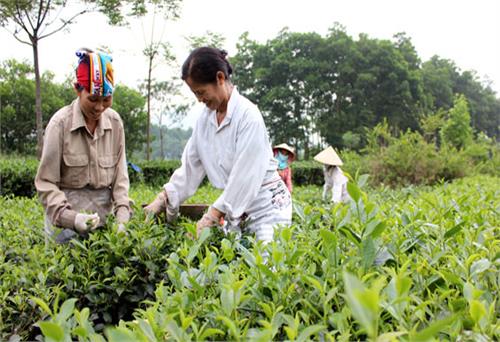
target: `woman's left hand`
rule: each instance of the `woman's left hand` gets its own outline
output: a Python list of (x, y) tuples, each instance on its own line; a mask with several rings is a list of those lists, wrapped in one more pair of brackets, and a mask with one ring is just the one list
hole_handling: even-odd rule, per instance
[(219, 227), (220, 227), (220, 221), (222, 216), (223, 218), (223, 213), (212, 207), (210, 207), (206, 213), (203, 216), (197, 223), (196, 225), (197, 231), (197, 237), (199, 237), (201, 233), (201, 232), (204, 228)]

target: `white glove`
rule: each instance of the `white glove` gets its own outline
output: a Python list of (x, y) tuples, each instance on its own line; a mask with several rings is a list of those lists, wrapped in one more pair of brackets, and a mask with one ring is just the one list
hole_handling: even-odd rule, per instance
[(167, 206), (167, 195), (165, 190), (162, 190), (156, 197), (152, 202), (143, 209), (146, 214), (147, 215), (152, 214), (156, 215), (161, 213), (165, 211)]
[(78, 233), (83, 234), (87, 233), (89, 230), (92, 231), (96, 229), (100, 221), (99, 217), (97, 213), (91, 214), (87, 214), (79, 213), (75, 216), (74, 227), (75, 229)]
[(120, 223), (119, 222), (117, 229), (117, 234), (121, 234), (128, 235), (127, 232), (125, 225), (126, 224)]

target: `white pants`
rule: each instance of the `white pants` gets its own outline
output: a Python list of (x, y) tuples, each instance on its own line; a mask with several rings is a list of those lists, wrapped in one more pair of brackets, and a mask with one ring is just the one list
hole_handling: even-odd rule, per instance
[(274, 230), (277, 226), (282, 225), (288, 226), (291, 224), (292, 212), (292, 200), (288, 189), (282, 180), (280, 179), (263, 186), (256, 198), (242, 217), (235, 219), (226, 219), (225, 232), (236, 232), (237, 234), (246, 233), (254, 233), (257, 241), (262, 241), (266, 244), (273, 240)]

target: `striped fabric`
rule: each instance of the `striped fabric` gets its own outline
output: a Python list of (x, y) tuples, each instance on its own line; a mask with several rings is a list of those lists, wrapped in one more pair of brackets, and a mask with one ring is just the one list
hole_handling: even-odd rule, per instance
[(109, 96), (113, 93), (114, 87), (114, 81), (112, 63), (112, 57), (101, 52), (93, 53), (81, 50), (76, 52), (76, 54), (79, 59), (77, 70), (77, 83), (86, 89), (90, 94), (101, 96)]

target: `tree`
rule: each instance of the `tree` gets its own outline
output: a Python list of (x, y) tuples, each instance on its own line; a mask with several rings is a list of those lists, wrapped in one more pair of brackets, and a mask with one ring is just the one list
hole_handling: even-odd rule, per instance
[(421, 120), (420, 126), (423, 133), (423, 136), (427, 143), (434, 143), (439, 148), (439, 142), (438, 140), (440, 131), (445, 124), (445, 112), (442, 108), (437, 111), (428, 115), (424, 116)]
[[(126, 0), (122, 1), (112, 0), (83, 1), (82, 6), (68, 6), (68, 0), (0, 0), (0, 26), (13, 29), (12, 35), (20, 42), (31, 46), (33, 51), (33, 61), (35, 77), (35, 104), (37, 147), (37, 156), (41, 155), (43, 140), (43, 128), (40, 72), (38, 55), (39, 41), (56, 33), (68, 27), (80, 16), (88, 12), (97, 10), (107, 15), (110, 23), (116, 25), (125, 24), (125, 11), (128, 15), (141, 16), (147, 13), (147, 2), (143, 0)], [(175, 13), (179, 6), (180, 0), (149, 0), (155, 4)], [(26, 35), (27, 39), (20, 36), (21, 32)]]
[[(165, 131), (171, 126), (178, 124), (185, 115), (186, 115), (188, 106), (185, 99), (180, 93), (180, 89), (179, 80), (175, 79), (167, 81), (159, 81), (154, 83), (151, 88), (151, 94), (153, 102), (153, 106), (151, 108), (151, 113), (156, 113), (156, 117), (158, 121), (158, 128), (159, 146), (161, 159), (164, 159), (167, 155), (164, 150), (164, 141)], [(148, 147), (145, 151), (149, 151), (149, 157), (153, 153), (152, 148)], [(163, 120), (166, 116), (169, 121), (166, 125)]]
[(441, 131), (443, 143), (453, 146), (458, 149), (465, 147), (468, 143), (472, 141), (472, 129), (470, 125), (470, 115), (466, 97), (460, 94), (455, 97), (454, 106), (449, 110), (447, 119)]
[(472, 71), (462, 71), (457, 67), (453, 61), (442, 59), (437, 56), (433, 56), (429, 61), (423, 63), (421, 71), (423, 81), (426, 94), (430, 101), (430, 107), (434, 110), (440, 109), (449, 110), (454, 104), (454, 94), (463, 94), (467, 99), (469, 106), (472, 127), (479, 131), (485, 132), (490, 136), (500, 138), (500, 102), (495, 93), (488, 84), (484, 85), (479, 79), (476, 72)]
[[(192, 129), (183, 129), (178, 127), (174, 128), (169, 128), (165, 126), (161, 126), (153, 124), (152, 127), (152, 133), (155, 138), (159, 138), (152, 141), (152, 155), (153, 159), (159, 158), (160, 159), (180, 159), (182, 155), (185, 146), (192, 133)], [(164, 140), (164, 144), (168, 146), (168, 149), (163, 150), (161, 144), (160, 133), (163, 129)]]
[[(166, 82), (156, 84), (157, 81), (153, 79), (153, 72), (157, 65), (155, 62), (157, 57), (161, 55), (163, 49), (163, 58), (160, 62), (172, 66), (175, 62), (175, 58), (168, 43), (163, 42), (163, 36), (165, 32), (165, 23), (172, 13), (168, 8), (164, 8), (154, 3), (153, 17), (152, 20), (151, 31), (149, 39), (146, 43), (146, 47), (143, 49), (143, 53), (148, 61), (148, 74), (145, 83), (142, 87), (145, 89), (147, 100), (147, 117), (146, 140), (146, 159), (150, 160), (151, 151), (150, 147), (151, 121), (151, 114), (152, 98), (156, 95), (152, 93), (154, 87), (157, 92), (168, 86)], [(157, 13), (162, 16), (163, 27), (158, 38), (155, 37), (155, 32), (156, 28), (155, 21)], [(179, 15), (174, 11), (172, 18), (176, 19)]]
[(421, 70), (422, 78), (425, 90), (429, 99), (429, 107), (434, 110), (441, 108), (447, 110), (452, 107), (453, 103), (454, 89), (456, 80), (459, 76), (459, 71), (455, 64), (451, 60), (442, 59), (435, 55), (430, 60), (423, 63)]
[(273, 143), (287, 142), (304, 151), (307, 159), (309, 147), (309, 138), (316, 129), (315, 125), (317, 121), (315, 118), (318, 111), (315, 107), (317, 103), (313, 99), (321, 81), (321, 73), (317, 56), (318, 50), (322, 44), (322, 37), (315, 33), (290, 33), (287, 29), (283, 29), (276, 38), (269, 41), (263, 46), (248, 39), (247, 34), (241, 37), (239, 46), (245, 53), (239, 54), (233, 59), (235, 68), (235, 79), (241, 92), (257, 104), (262, 112)]
[(411, 42), (404, 34), (396, 35), (397, 41), (371, 39), (363, 33), (356, 42), (349, 36), (341, 25), (335, 24), (325, 38), (313, 33), (293, 33), (283, 30), (273, 39), (264, 44), (259, 44), (248, 39), (248, 35), (241, 36), (238, 48), (241, 52), (235, 57), (237, 81), (242, 92), (260, 106), (274, 142), (288, 141), (307, 153), (312, 138), (318, 131), (327, 143), (336, 146), (344, 146), (343, 136), (347, 131), (364, 138), (360, 143), (365, 144), (364, 129), (372, 127), (386, 118), (394, 129), (419, 129), (419, 118), (423, 115), (427, 102), (419, 69), (419, 59)]
[(210, 31), (206, 31), (204, 35), (200, 36), (189, 36), (185, 38), (191, 50), (193, 50), (196, 48), (205, 46), (217, 48), (222, 49), (225, 43), (226, 38), (222, 34), (215, 32)]
[(463, 71), (458, 77), (455, 84), (454, 91), (460, 94), (464, 94), (467, 100), (469, 107), (471, 119), (471, 126), (478, 132), (482, 131), (493, 137), (500, 138), (500, 99), (496, 98), (495, 93), (489, 86), (484, 86), (477, 75), (477, 73), (473, 71)]
[[(26, 61), (6, 60), (0, 68), (0, 114), (1, 128), (0, 132), (2, 152), (10, 153), (33, 154), (35, 151), (37, 141), (36, 139), (35, 118), (32, 114), (35, 106), (35, 84), (33, 67)], [(50, 72), (46, 72), (40, 76), (41, 90), (41, 94), (45, 100), (43, 104), (44, 121), (46, 121), (59, 109), (65, 105), (69, 104), (75, 97), (75, 93), (72, 89), (70, 83), (60, 85), (53, 82), (54, 75)]]
[(126, 140), (126, 151), (129, 159), (133, 157), (134, 151), (140, 150), (145, 142), (145, 136), (147, 116), (144, 109), (146, 101), (140, 92), (122, 85), (117, 85), (113, 95), (113, 109), (119, 113), (123, 121)]
[(391, 126), (398, 130), (405, 130), (409, 128), (415, 131), (419, 126), (419, 120), (425, 109), (421, 81), (408, 62), (405, 56), (395, 43), (385, 40), (370, 39), (367, 35), (361, 34), (356, 44), (358, 59), (354, 62), (358, 77), (353, 84), (352, 96), (351, 117), (356, 116), (359, 125), (364, 125), (371, 127), (386, 118)]
[(345, 146), (343, 136), (345, 132), (351, 132), (360, 136), (364, 136), (364, 125), (358, 123), (353, 117), (353, 87), (358, 76), (357, 72), (356, 63), (361, 57), (354, 41), (347, 33), (345, 27), (337, 23), (330, 28), (325, 40), (325, 45), (322, 50), (320, 58), (323, 66), (321, 73), (325, 79), (314, 100), (321, 103), (317, 106), (322, 109), (318, 114), (318, 129), (323, 137), (329, 145), (338, 146)]
[[(53, 1), (49, 0), (31, 1), (24, 0), (20, 1), (0, 0), (0, 24), (5, 27), (9, 22), (13, 22), (15, 27), (13, 35), (19, 42), (32, 46), (33, 52), (33, 59), (35, 78), (35, 107), (36, 123), (37, 145), (38, 146), (37, 155), (40, 156), (43, 139), (42, 105), (41, 96), (41, 84), (38, 53), (38, 45), (40, 40), (54, 34), (74, 22), (75, 19), (87, 11), (86, 9), (80, 10), (71, 15), (66, 18), (61, 18), (61, 23), (55, 23), (59, 16), (50, 17), (58, 7), (64, 7), (67, 1)], [(28, 40), (19, 37), (21, 31), (28, 35)]]

